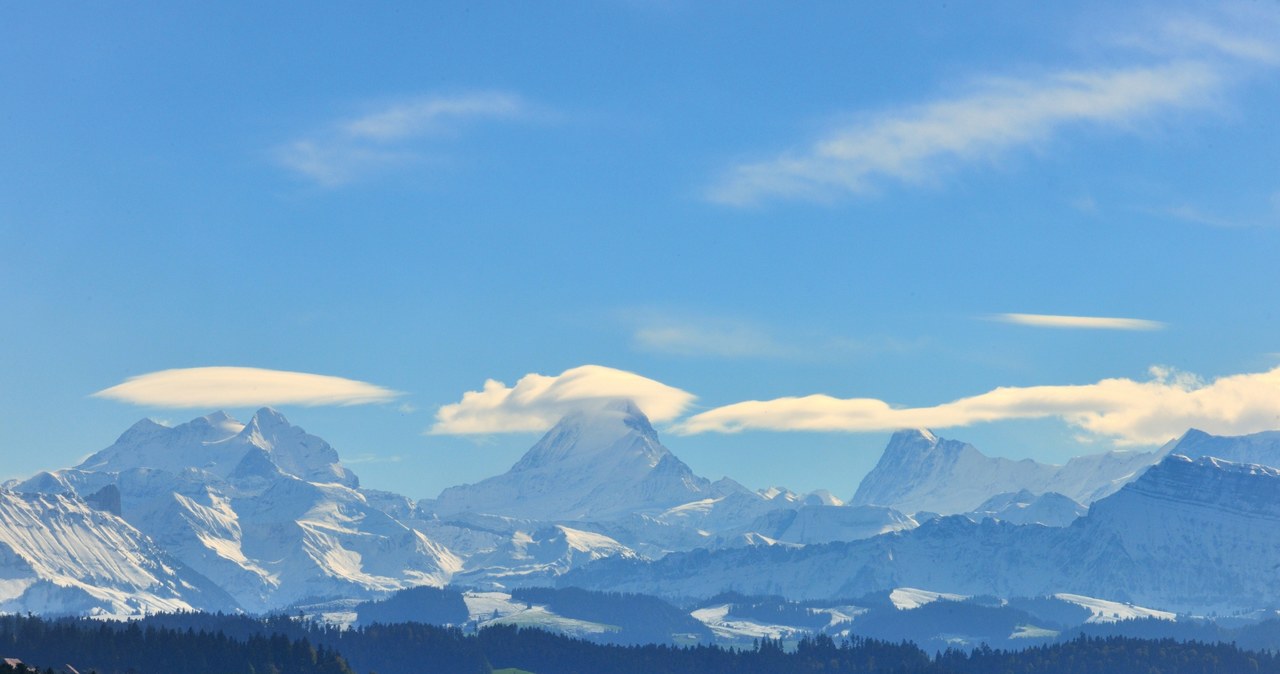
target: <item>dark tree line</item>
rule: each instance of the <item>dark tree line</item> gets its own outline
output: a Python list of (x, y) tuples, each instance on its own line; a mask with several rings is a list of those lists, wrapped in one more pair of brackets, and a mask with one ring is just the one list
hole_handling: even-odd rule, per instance
[(36, 616), (0, 616), (0, 657), (19, 659), (34, 666), (57, 667), (69, 664), (82, 672), (94, 671), (100, 674), (165, 673), (181, 672), (185, 674), (355, 674), (344, 659), (330, 648), (315, 646), (305, 638), (293, 639), (281, 634), (256, 633), (240, 641), (220, 632), (172, 629), (137, 623), (110, 623), (85, 619), (46, 620)]
[(203, 614), (153, 616), (133, 623), (107, 623), (85, 619), (48, 620), (29, 616), (0, 616), (0, 657), (17, 657), (43, 667), (72, 663), (84, 673), (91, 669), (103, 674), (368, 674), (488, 674), (497, 669), (513, 667), (541, 674), (722, 674), (774, 674), (810, 672), (868, 674), (1280, 674), (1280, 657), (1271, 652), (1243, 650), (1230, 643), (1082, 636), (1067, 642), (1014, 651), (980, 648), (973, 651), (947, 650), (932, 658), (916, 645), (858, 637), (837, 641), (826, 635), (804, 637), (792, 651), (777, 641), (763, 638), (750, 649), (736, 650), (709, 645), (610, 645), (594, 643), (536, 629), (498, 626), (471, 633), (458, 628), (415, 623), (377, 624), (344, 631), (282, 616), (267, 619)]
[(970, 652), (949, 651), (938, 655), (935, 664), (939, 671), (960, 674), (990, 674), (1007, 672), (1013, 674), (1133, 674), (1240, 674), (1280, 672), (1280, 659), (1272, 652), (1243, 651), (1232, 644), (1176, 641), (1172, 639), (1148, 640), (1123, 637), (1080, 637), (1067, 642), (1013, 652), (980, 648)]

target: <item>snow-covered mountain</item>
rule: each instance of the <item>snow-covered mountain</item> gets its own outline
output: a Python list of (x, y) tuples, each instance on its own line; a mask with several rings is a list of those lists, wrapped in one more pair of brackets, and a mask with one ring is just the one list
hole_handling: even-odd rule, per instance
[(999, 494), (1027, 490), (1035, 493), (1056, 492), (1085, 505), (1114, 492), (1165, 455), (1167, 451), (1145, 452), (1116, 451), (1073, 458), (1064, 465), (1043, 464), (1030, 459), (1016, 460), (987, 456), (968, 443), (940, 438), (926, 429), (901, 430), (893, 435), (876, 466), (864, 477), (850, 504), (889, 506), (906, 513), (927, 512), (954, 514), (972, 511), (988, 499)]
[(1067, 526), (1076, 519), (1087, 513), (1088, 507), (1056, 492), (1037, 494), (1025, 490), (996, 495), (966, 515), (973, 520), (996, 519), (1014, 524), (1038, 524), (1057, 527)]
[(1280, 431), (1268, 431), (1240, 436), (1214, 436), (1197, 429), (1190, 429), (1182, 436), (1161, 451), (1167, 454), (1178, 454), (1192, 458), (1213, 457), (1232, 462), (1262, 465), (1280, 468)]
[[(618, 401), (568, 414), (502, 476), (445, 490), (438, 499), (419, 502), (388, 492), (361, 489), (334, 449), (267, 408), (245, 423), (218, 412), (171, 428), (143, 420), (75, 468), (41, 473), (0, 490), (0, 610), (126, 614), (184, 608), (266, 610), (380, 596), (414, 586), (458, 583), (486, 589), (552, 583), (673, 596), (705, 596), (724, 590), (802, 598), (851, 597), (905, 587), (961, 595), (1033, 596), (1064, 593), (1163, 608), (1232, 609), (1280, 603), (1280, 591), (1267, 586), (1280, 555), (1280, 468), (1227, 462), (1280, 463), (1280, 432), (1221, 439), (1193, 430), (1155, 453), (1117, 452), (1075, 459), (1062, 466), (988, 458), (969, 445), (915, 430), (896, 433), (874, 471), (862, 483), (851, 507), (823, 491), (805, 495), (778, 488), (754, 491), (730, 479), (703, 480), (665, 447), (635, 404)], [(965, 512), (963, 517), (913, 518), (903, 512)]]
[(469, 559), (468, 570), (454, 577), (455, 583), (466, 585), (513, 587), (520, 585), (546, 585), (554, 577), (594, 561), (608, 557), (638, 558), (636, 553), (617, 541), (602, 534), (574, 529), (563, 525), (554, 525), (530, 532), (518, 530), (493, 551)]
[(752, 594), (777, 594), (792, 598), (850, 597), (905, 586), (965, 595), (1028, 596), (1069, 593), (1172, 610), (1208, 610), (1280, 604), (1280, 588), (1272, 581), (1280, 555), (1280, 469), (1172, 455), (1114, 494), (1094, 503), (1088, 514), (1063, 529), (988, 520), (976, 523), (964, 517), (945, 517), (922, 524), (919, 528), (858, 541), (792, 548), (758, 548), (674, 554), (652, 563), (609, 559), (562, 577), (560, 582), (602, 590), (640, 592), (676, 596), (707, 596), (726, 589)]
[(698, 476), (663, 445), (644, 413), (631, 401), (619, 400), (568, 414), (539, 440), (508, 472), (476, 483), (445, 489), (435, 501), (422, 503), (422, 507), (443, 516), (466, 512), (475, 512), (548, 521), (602, 520), (637, 512), (658, 511), (711, 496), (711, 482)]
[(339, 463), (337, 452), (324, 441), (291, 424), (275, 410), (263, 408), (245, 425), (220, 412), (171, 428), (146, 420), (134, 425), (111, 446), (89, 457), (77, 468), (42, 474), (14, 486), (15, 491), (95, 495), (110, 487), (118, 496), (120, 516), (163, 550), (228, 592), (240, 607), (252, 611), (282, 608), (305, 599), (370, 596), (421, 584), (444, 585), (463, 563), (450, 551), (386, 512), (394, 501), (375, 491), (372, 502), (357, 488), (358, 478)]
[(125, 616), (151, 612), (190, 610), (229, 610), (235, 607), (232, 599), (215, 585), (179, 563), (118, 516), (98, 510), (74, 496), (59, 494), (25, 494), (0, 488), (0, 611)]
[(80, 471), (103, 473), (120, 472), (133, 468), (144, 468), (174, 473), (194, 468), (226, 479), (235, 471), (254, 470), (254, 465), (273, 466), (283, 473), (316, 483), (336, 483), (353, 488), (358, 487), (358, 480), (352, 472), (341, 466), (336, 450), (323, 440), (291, 424), (278, 412), (269, 407), (258, 411), (248, 424), (242, 424), (223, 412), (217, 412), (174, 427), (166, 427), (148, 419), (141, 420), (128, 430), (112, 445), (90, 456), (77, 467)]
[(891, 508), (874, 506), (807, 505), (794, 509), (776, 509), (757, 518), (749, 524), (729, 534), (758, 534), (776, 542), (804, 545), (864, 539), (885, 533), (915, 528), (918, 524), (910, 517)]

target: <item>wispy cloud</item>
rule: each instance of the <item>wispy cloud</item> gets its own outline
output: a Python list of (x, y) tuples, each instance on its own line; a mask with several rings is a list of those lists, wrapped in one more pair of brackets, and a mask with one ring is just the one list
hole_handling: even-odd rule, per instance
[(1013, 148), (1040, 143), (1070, 124), (1123, 125), (1162, 109), (1206, 104), (1221, 82), (1219, 74), (1203, 63), (1183, 62), (1151, 67), (1060, 72), (1037, 79), (988, 79), (968, 94), (904, 109), (886, 111), (864, 122), (840, 128), (807, 148), (768, 160), (734, 166), (709, 192), (710, 200), (740, 207), (771, 198), (823, 200), (869, 190), (877, 180), (916, 182), (934, 175), (941, 167), (989, 159)]
[(620, 322), (630, 328), (633, 347), (644, 352), (692, 358), (814, 360), (842, 359), (852, 356), (865, 356), (872, 353), (899, 352), (912, 348), (916, 345), (882, 337), (852, 338), (794, 325), (781, 328), (738, 317), (677, 310), (630, 308), (618, 313)]
[(1114, 51), (1120, 65), (1048, 71), (1041, 76), (1013, 78), (977, 77), (966, 92), (914, 105), (863, 114), (861, 121), (833, 128), (814, 142), (773, 157), (732, 166), (707, 190), (709, 200), (740, 207), (771, 199), (831, 200), (843, 196), (865, 193), (885, 183), (925, 181), (960, 165), (996, 159), (1018, 148), (1037, 147), (1070, 129), (1086, 125), (1124, 130), (1137, 130), (1140, 123), (1167, 112), (1215, 105), (1228, 87), (1239, 82), (1242, 71), (1280, 66), (1280, 47), (1274, 37), (1280, 26), (1280, 12), (1265, 10), (1219, 11), (1208, 17), (1182, 15), (1151, 23), (1146, 30), (1127, 34), (1100, 49)]
[(772, 357), (787, 357), (795, 354), (796, 349), (783, 343), (761, 327), (739, 320), (701, 316), (695, 317), (642, 311), (642, 316), (634, 321), (633, 343), (640, 350), (681, 356), (733, 358)]
[(1280, 223), (1280, 195), (1273, 195), (1260, 206), (1256, 201), (1246, 204), (1241, 212), (1230, 215), (1209, 212), (1188, 204), (1182, 204), (1163, 209), (1148, 210), (1147, 212), (1171, 217), (1186, 222), (1218, 228), (1257, 228), (1274, 227)]
[(876, 398), (840, 398), (817, 395), (735, 403), (694, 415), (676, 426), (677, 433), (692, 434), (708, 432), (732, 433), (747, 430), (871, 432), (910, 427), (944, 428), (1007, 420), (1055, 417), (1093, 437), (1108, 438), (1121, 445), (1146, 445), (1162, 443), (1193, 426), (1217, 434), (1242, 434), (1280, 427), (1280, 367), (1264, 372), (1225, 376), (1206, 383), (1198, 377), (1164, 367), (1153, 367), (1146, 382), (1125, 378), (1106, 379), (1093, 384), (1020, 387), (1000, 387), (984, 393), (933, 406), (919, 407), (897, 407)]
[(246, 367), (199, 367), (159, 371), (131, 377), (119, 384), (93, 393), (94, 397), (147, 406), (174, 408), (246, 407), (290, 404), (308, 406), (339, 405), (343, 406), (387, 402), (399, 396), (399, 392), (369, 383), (334, 376)]
[(617, 398), (628, 398), (635, 401), (653, 421), (666, 421), (678, 417), (696, 397), (692, 394), (631, 372), (595, 365), (583, 365), (554, 376), (535, 374), (524, 375), (512, 388), (494, 379), (487, 380), (481, 390), (465, 392), (460, 402), (442, 406), (429, 433), (445, 435), (543, 431), (555, 424), (565, 414), (585, 404)]
[(1164, 214), (1180, 220), (1197, 224), (1223, 228), (1232, 228), (1248, 226), (1246, 223), (1221, 217), (1216, 215), (1210, 214), (1190, 205), (1183, 204), (1165, 209)]
[(1020, 325), (1044, 328), (1071, 329), (1093, 329), (1139, 331), (1159, 330), (1166, 327), (1164, 323), (1152, 320), (1133, 318), (1103, 317), (1010, 313), (992, 315), (991, 320)]
[(1196, 55), (1212, 52), (1237, 60), (1268, 65), (1280, 65), (1280, 48), (1275, 39), (1276, 30), (1280, 28), (1280, 11), (1276, 11), (1274, 4), (1257, 3), (1251, 8), (1241, 4), (1224, 4), (1212, 16), (1183, 14), (1170, 17), (1162, 22), (1152, 36), (1130, 36), (1122, 41), (1142, 47), (1154, 53)]
[(295, 139), (276, 147), (273, 152), (276, 161), (283, 167), (322, 186), (333, 187), (345, 184), (376, 171), (420, 161), (429, 150), (437, 150), (468, 123), (484, 120), (516, 119), (528, 114), (528, 105), (517, 95), (501, 92), (474, 92), (460, 95), (420, 97), (386, 106), (363, 115), (330, 123), (318, 133)]

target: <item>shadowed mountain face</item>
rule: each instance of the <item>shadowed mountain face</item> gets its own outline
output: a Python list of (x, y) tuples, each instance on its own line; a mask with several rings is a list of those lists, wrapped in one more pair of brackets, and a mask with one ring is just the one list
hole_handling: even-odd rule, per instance
[(967, 595), (1036, 596), (1063, 592), (1181, 610), (1271, 606), (1280, 603), (1280, 590), (1273, 581), (1280, 550), (1280, 470), (1207, 458), (1193, 459), (1174, 454), (1114, 494), (1094, 503), (1088, 514), (1062, 529), (946, 516), (915, 529), (857, 541), (785, 550), (773, 548), (675, 554), (648, 564), (612, 559), (567, 575), (561, 582), (600, 590), (656, 593), (668, 596), (703, 596), (729, 587), (741, 592), (803, 598), (852, 596), (906, 586)]
[(889, 506), (906, 513), (927, 512), (949, 514), (968, 513), (996, 495), (1024, 490), (1036, 493), (1056, 492), (1084, 505), (1114, 492), (1165, 455), (1165, 451), (1150, 453), (1116, 451), (1074, 458), (1063, 465), (1043, 464), (1030, 459), (1016, 460), (986, 456), (970, 444), (938, 437), (925, 429), (914, 429), (895, 432), (874, 469), (864, 477), (850, 503), (854, 505), (874, 505)]
[(471, 512), (552, 521), (577, 520), (585, 518), (602, 519), (638, 512), (658, 511), (711, 496), (711, 482), (699, 476), (661, 444), (647, 417), (631, 401), (619, 400), (569, 414), (539, 440), (507, 473), (472, 484), (447, 489), (428, 507), (443, 515)]
[(1057, 527), (1067, 526), (1077, 518), (1087, 513), (1088, 508), (1063, 495), (1052, 492), (1037, 495), (1025, 489), (1018, 492), (1001, 494), (993, 497), (967, 515), (972, 519), (978, 520), (990, 518), (1016, 524), (1038, 524)]

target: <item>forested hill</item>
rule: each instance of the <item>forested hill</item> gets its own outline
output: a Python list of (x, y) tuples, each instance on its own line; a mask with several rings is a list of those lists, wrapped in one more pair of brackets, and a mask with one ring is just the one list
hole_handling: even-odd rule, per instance
[(342, 631), (282, 617), (266, 620), (235, 616), (189, 614), (158, 616), (131, 623), (107, 623), (85, 619), (47, 620), (30, 616), (0, 616), (0, 658), (15, 657), (40, 668), (70, 664), (82, 672), (105, 674), (355, 674), (488, 674), (497, 669), (514, 668), (539, 674), (582, 674), (600, 672), (615, 674), (780, 674), (796, 672), (838, 672), (860, 674), (1127, 674), (1134, 672), (1169, 674), (1280, 673), (1280, 656), (1267, 652), (1244, 651), (1233, 645), (1112, 637), (1081, 637), (1068, 642), (1014, 652), (981, 648), (973, 652), (949, 651), (932, 658), (914, 645), (857, 638), (839, 643), (824, 635), (801, 640), (794, 651), (785, 651), (779, 642), (764, 640), (751, 649), (736, 651), (713, 646), (601, 645), (533, 629), (495, 626), (470, 635), (458, 629), (411, 623), (371, 626)]
[(305, 638), (294, 638), (281, 634), (257, 633), (238, 640), (220, 632), (171, 629), (142, 623), (112, 623), (86, 619), (44, 620), (36, 616), (0, 616), (0, 658), (17, 658), (33, 668), (53, 668), (57, 670), (68, 664), (82, 673), (95, 671), (99, 674), (228, 674), (355, 674), (344, 659), (329, 648), (314, 645)]

